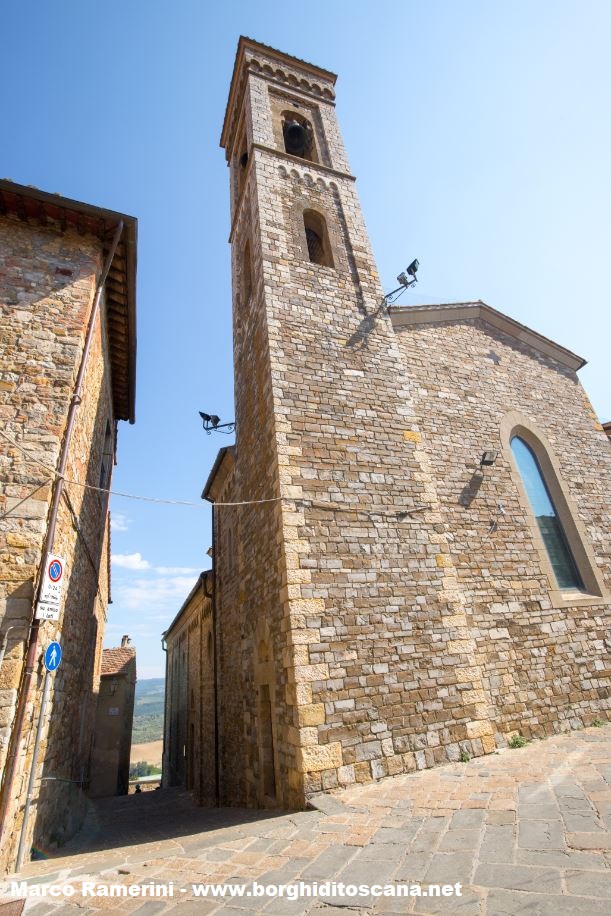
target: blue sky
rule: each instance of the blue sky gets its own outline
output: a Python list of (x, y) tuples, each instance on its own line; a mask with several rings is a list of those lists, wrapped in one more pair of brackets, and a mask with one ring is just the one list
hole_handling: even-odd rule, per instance
[(4, 120), (0, 153), (2, 177), (137, 216), (139, 227), (137, 424), (121, 424), (115, 490), (198, 503), (196, 508), (154, 505), (113, 497), (115, 567), (106, 645), (116, 645), (122, 633), (130, 633), (137, 647), (140, 678), (163, 674), (164, 659), (159, 638), (208, 560), (210, 512), (198, 498), (218, 448), (233, 440), (202, 432), (198, 409), (233, 420), (231, 348), (228, 175), (219, 139), (238, 36), (242, 33), (338, 72), (338, 113), (382, 278), (390, 290), (397, 274), (416, 256), (420, 261), (419, 284), (401, 303), (480, 299), (589, 359), (580, 376), (601, 420), (611, 418), (608, 376), (610, 215), (611, 4), (604, 2), (451, 2), (331, 2), (321, 6), (234, 0), (219, 5), (185, 0), (97, 0), (4, 0), (0, 82)]

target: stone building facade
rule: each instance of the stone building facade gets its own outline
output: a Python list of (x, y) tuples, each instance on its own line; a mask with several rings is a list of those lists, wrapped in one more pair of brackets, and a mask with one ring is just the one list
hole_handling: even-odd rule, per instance
[[(221, 451), (203, 492), (214, 506), (214, 574), (213, 613), (217, 774), (220, 803), (300, 807), (311, 793), (492, 752), (513, 734), (543, 735), (608, 717), (611, 666), (609, 635), (611, 568), (608, 505), (611, 459), (608, 441), (575, 374), (584, 362), (575, 354), (481, 303), (389, 309), (386, 305), (335, 112), (334, 74), (243, 37), (239, 43), (222, 135), (230, 175), (236, 446)], [(521, 469), (517, 448), (525, 450), (530, 470)]]
[(216, 777), (214, 667), (212, 615), (212, 573), (203, 571), (176, 617), (164, 635), (164, 645), (166, 652), (166, 691), (162, 777), (163, 786), (183, 786), (192, 791), (194, 798), (201, 804), (211, 806), (217, 802)]
[(137, 671), (136, 664), (136, 649), (129, 644), (129, 637), (124, 636), (120, 647), (102, 650), (102, 656), (88, 796), (93, 797), (104, 797), (128, 794), (131, 744)]
[[(0, 418), (0, 625), (3, 653), (0, 670), (1, 866), (13, 867), (20, 835), (43, 680), (42, 653), (52, 639), (61, 642), (64, 660), (53, 675), (30, 816), (23, 844), (27, 856), (31, 847), (43, 849), (62, 843), (80, 824), (88, 781), (102, 647), (109, 592), (109, 555), (108, 490), (115, 458), (118, 420), (134, 421), (136, 221), (129, 216), (0, 180)], [(35, 605), (46, 551), (65, 558), (63, 598), (59, 620), (36, 620)], [(54, 538), (49, 539), (55, 513)]]

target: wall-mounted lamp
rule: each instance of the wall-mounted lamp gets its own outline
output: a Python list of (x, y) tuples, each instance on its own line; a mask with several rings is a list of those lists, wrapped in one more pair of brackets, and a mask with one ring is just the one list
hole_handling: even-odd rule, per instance
[(496, 462), (497, 456), (497, 451), (493, 450), (488, 450), (483, 453), (480, 462), (480, 467), (492, 466)]
[(388, 306), (397, 299), (407, 289), (418, 282), (416, 274), (419, 267), (418, 259), (414, 259), (406, 269), (405, 272), (400, 273), (397, 277), (400, 286), (384, 296), (383, 303)]
[(199, 411), (199, 414), (203, 422), (203, 427), (209, 436), (211, 431), (218, 432), (223, 432), (226, 434), (230, 434), (235, 431), (235, 422), (227, 423), (220, 423), (220, 417), (216, 415), (210, 415), (204, 412)]

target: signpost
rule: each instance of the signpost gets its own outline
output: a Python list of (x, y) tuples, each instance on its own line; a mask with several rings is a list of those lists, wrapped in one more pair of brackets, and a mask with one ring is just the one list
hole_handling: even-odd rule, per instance
[[(32, 759), (18, 851), (17, 857), (16, 870), (19, 871), (23, 862), (25, 851), (25, 842), (30, 809), (34, 793), (34, 788), (39, 752), (43, 729), (45, 712), (51, 683), (51, 674), (59, 668), (62, 657), (62, 650), (59, 642), (53, 640), (46, 649), (44, 656), (44, 664), (46, 669), (43, 690)], [(59, 558), (50, 558), (47, 568), (54, 562), (58, 562)], [(63, 573), (63, 564), (58, 577), (60, 580)]]
[(65, 576), (65, 561), (62, 557), (55, 555), (48, 555), (40, 590), (35, 617), (39, 620), (49, 620), (58, 621), (60, 615), (63, 584)]

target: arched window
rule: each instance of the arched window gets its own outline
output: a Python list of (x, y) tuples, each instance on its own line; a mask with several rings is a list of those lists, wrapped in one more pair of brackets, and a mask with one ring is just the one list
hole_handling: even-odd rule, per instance
[(305, 234), (307, 246), (308, 254), (310, 262), (329, 267), (334, 267), (333, 260), (326, 223), (323, 216), (315, 211), (311, 210), (305, 210), (303, 214)]
[(514, 436), (511, 440), (511, 449), (517, 467), (559, 588), (585, 591), (584, 584), (568, 542), (568, 540), (536, 456), (530, 446), (520, 436)]

